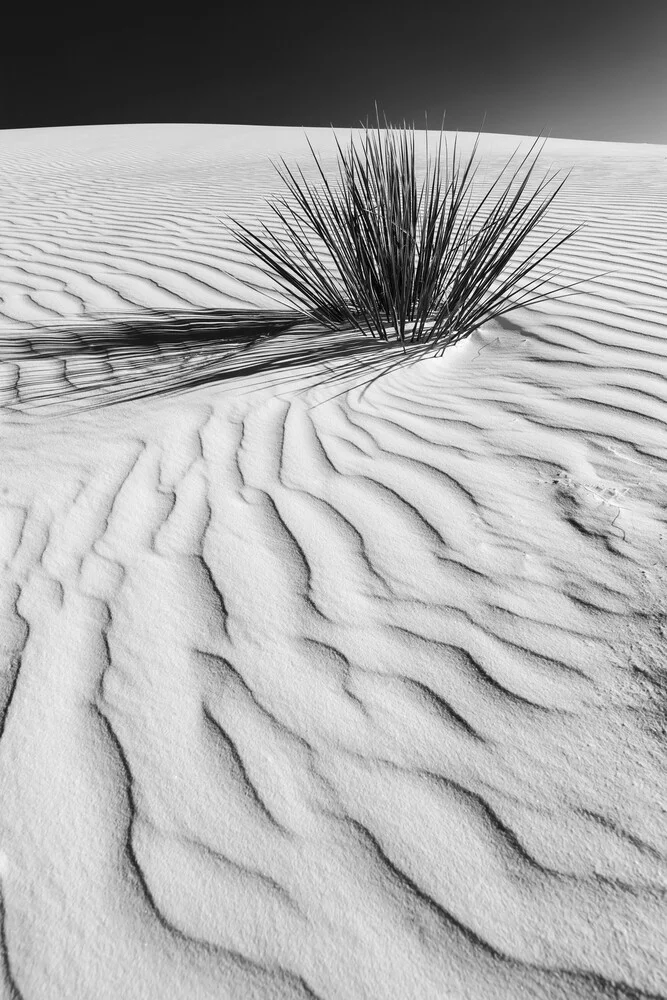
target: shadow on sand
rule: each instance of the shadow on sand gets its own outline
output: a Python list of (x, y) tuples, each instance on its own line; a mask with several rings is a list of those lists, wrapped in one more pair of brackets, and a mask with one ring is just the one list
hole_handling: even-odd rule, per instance
[(424, 345), (414, 345), (405, 351), (396, 343), (384, 343), (349, 329), (333, 333), (296, 312), (248, 310), (143, 311), (136, 314), (89, 317), (0, 336), (0, 406), (26, 411), (48, 408), (58, 412), (104, 407), (121, 402), (190, 391), (240, 378), (243, 384), (234, 388), (242, 393), (270, 386), (304, 383), (306, 369), (313, 369), (306, 387), (357, 380), (354, 384), (366, 384), (400, 364), (418, 360), (424, 355)]

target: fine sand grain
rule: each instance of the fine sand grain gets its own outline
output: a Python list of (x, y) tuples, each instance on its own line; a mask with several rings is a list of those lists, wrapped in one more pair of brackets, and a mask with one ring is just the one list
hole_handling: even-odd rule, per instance
[[(264, 199), (280, 190), (269, 157), (309, 164), (302, 130), (236, 126), (136, 125), (7, 131), (0, 141), (0, 998), (6, 1000), (172, 1000), (318, 997), (322, 1000), (485, 1000), (667, 997), (667, 709), (665, 609), (667, 582), (667, 147), (551, 139), (542, 154), (545, 166), (575, 168), (550, 216), (556, 226), (588, 225), (555, 254), (565, 280), (587, 278), (576, 297), (524, 309), (489, 324), (442, 356), (392, 371), (367, 387), (320, 381), (352, 360), (364, 371), (397, 351), (278, 320), (275, 302), (241, 283), (257, 273), (218, 221), (226, 212), (246, 220), (269, 219)], [(492, 176), (521, 139), (485, 135), (479, 153)], [(335, 168), (335, 145), (328, 129), (307, 130), (326, 167)]]

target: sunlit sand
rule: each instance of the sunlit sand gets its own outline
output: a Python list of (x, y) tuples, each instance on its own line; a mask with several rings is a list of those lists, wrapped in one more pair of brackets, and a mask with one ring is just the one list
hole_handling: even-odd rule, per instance
[[(665, 740), (667, 413), (667, 147), (549, 139), (544, 164), (574, 169), (550, 216), (557, 227), (587, 226), (555, 254), (565, 279), (587, 278), (574, 297), (522, 309), (487, 325), (440, 357), (393, 369), (366, 386), (362, 377), (401, 353), (350, 333), (322, 335), (243, 283), (255, 273), (219, 220), (225, 213), (261, 221), (277, 184), (270, 157), (309, 162), (302, 129), (202, 125), (131, 125), (4, 131), (0, 161), (0, 997), (27, 1000), (180, 1000), (264, 997), (376, 1000), (657, 997), (667, 995), (667, 846)], [(523, 139), (485, 135), (479, 153), (491, 173)], [(336, 149), (329, 129), (307, 129), (326, 166), (335, 167)]]

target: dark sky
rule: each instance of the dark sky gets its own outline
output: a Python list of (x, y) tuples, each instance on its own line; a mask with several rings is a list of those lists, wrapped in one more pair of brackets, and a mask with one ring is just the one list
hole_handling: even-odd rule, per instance
[(0, 63), (0, 128), (139, 122), (191, 122), (354, 126), (374, 113), (374, 101), (392, 122), (412, 121), (421, 128), (427, 110), (430, 127), (437, 128), (446, 109), (446, 128), (475, 131), (484, 123), (484, 131), (667, 144), (667, 0), (508, 0), (504, 2), (423, 0), (312, 0), (303, 6), (283, 0), (236, 0), (212, 13), (148, 16), (131, 7), (89, 3), (85, 17), (74, 18), (64, 5), (50, 14), (37, 14), (33, 4), (16, 5), (14, 14), (3, 13), (3, 42)]

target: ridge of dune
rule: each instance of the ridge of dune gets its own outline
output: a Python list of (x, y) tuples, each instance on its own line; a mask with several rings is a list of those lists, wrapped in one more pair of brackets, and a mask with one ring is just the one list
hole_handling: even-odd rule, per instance
[[(557, 226), (588, 225), (555, 256), (566, 280), (587, 278), (577, 297), (544, 303), (493, 321), (440, 357), (394, 370), (368, 386), (320, 384), (330, 367), (369, 366), (392, 352), (276, 319), (275, 304), (233, 279), (254, 273), (218, 222), (222, 213), (267, 221), (264, 199), (279, 189), (268, 157), (308, 162), (303, 130), (244, 126), (130, 125), (4, 132), (0, 146), (0, 859), (0, 997), (23, 1000), (296, 997), (341, 1000), (667, 997), (667, 827), (665, 642), (667, 437), (667, 147), (548, 139), (544, 163), (574, 169), (550, 216)], [(492, 171), (504, 162), (517, 137), (484, 135), (479, 154)], [(336, 163), (330, 130), (309, 128), (325, 166)], [(265, 309), (258, 327), (238, 315)]]

